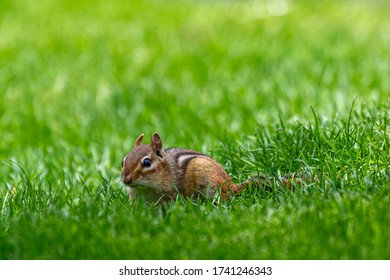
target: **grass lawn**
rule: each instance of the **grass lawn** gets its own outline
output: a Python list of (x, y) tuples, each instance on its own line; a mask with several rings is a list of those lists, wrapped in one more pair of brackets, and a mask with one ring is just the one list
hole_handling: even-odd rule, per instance
[[(2, 0), (0, 16), (0, 259), (388, 259), (390, 255), (390, 32), (390, 3), (386, 1), (290, 1), (284, 0), (240, 1), (50, 1)], [(275, 178), (289, 172), (304, 171), (318, 178), (317, 182), (291, 192), (283, 189), (267, 192), (261, 189), (249, 189), (240, 196), (217, 203), (206, 201), (191, 202), (181, 198), (165, 207), (166, 216), (157, 207), (130, 203), (120, 179), (121, 162), (141, 132), (148, 138), (156, 130), (167, 146), (186, 147), (210, 154), (223, 165), (234, 181), (239, 182), (259, 173), (266, 173)]]

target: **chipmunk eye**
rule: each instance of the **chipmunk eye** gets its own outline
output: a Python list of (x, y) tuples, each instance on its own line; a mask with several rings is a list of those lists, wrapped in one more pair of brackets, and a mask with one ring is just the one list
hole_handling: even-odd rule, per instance
[(142, 166), (146, 167), (150, 167), (152, 165), (152, 161), (148, 158), (145, 158), (142, 162)]

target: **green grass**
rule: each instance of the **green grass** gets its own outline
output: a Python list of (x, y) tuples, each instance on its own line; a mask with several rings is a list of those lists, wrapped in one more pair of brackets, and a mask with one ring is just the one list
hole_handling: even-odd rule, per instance
[[(11, 1), (3, 0), (0, 16), (0, 259), (388, 259), (390, 255), (390, 170), (390, 84), (389, 80), (390, 6), (386, 1), (328, 1), (318, 4), (308, 1), (279, 1), (279, 11), (271, 1), (117, 1)], [(121, 161), (141, 132), (148, 137), (157, 130), (166, 145), (191, 148), (210, 154), (220, 162), (235, 181), (241, 181), (261, 172), (276, 177), (289, 172), (302, 171), (317, 177), (319, 181), (292, 192), (282, 189), (269, 192), (259, 189), (247, 190), (243, 195), (218, 203), (207, 201), (194, 203), (181, 198), (167, 206), (165, 215), (156, 207), (130, 203), (120, 180)]]

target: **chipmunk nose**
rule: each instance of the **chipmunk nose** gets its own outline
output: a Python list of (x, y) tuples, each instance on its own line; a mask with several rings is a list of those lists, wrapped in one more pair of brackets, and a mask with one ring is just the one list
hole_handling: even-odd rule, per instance
[(129, 185), (132, 183), (132, 179), (129, 175), (127, 176), (123, 176), (122, 180), (124, 184)]

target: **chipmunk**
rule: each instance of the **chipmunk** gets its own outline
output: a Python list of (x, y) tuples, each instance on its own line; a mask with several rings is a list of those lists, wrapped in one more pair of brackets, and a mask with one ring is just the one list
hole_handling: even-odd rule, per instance
[[(178, 194), (195, 199), (199, 197), (213, 197), (218, 191), (225, 200), (232, 195), (241, 193), (250, 184), (262, 186), (271, 188), (271, 183), (266, 176), (259, 176), (251, 178), (244, 182), (239, 184), (234, 184), (227, 173), (217, 161), (210, 157), (202, 153), (190, 149), (174, 148), (170, 148), (164, 149), (161, 138), (158, 133), (153, 133), (151, 140), (149, 145), (141, 144), (145, 134), (141, 134), (135, 141), (134, 148), (122, 161), (122, 181), (125, 186), (131, 200), (141, 195), (145, 201), (151, 203), (161, 203), (176, 199)], [(307, 178), (295, 177), (290, 175), (282, 177), (282, 183), (288, 187), (291, 185), (291, 179), (295, 179), (296, 183), (300, 184)]]

